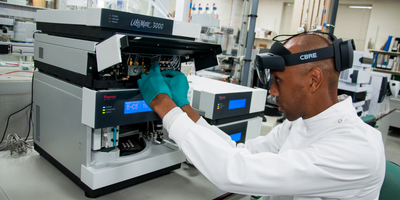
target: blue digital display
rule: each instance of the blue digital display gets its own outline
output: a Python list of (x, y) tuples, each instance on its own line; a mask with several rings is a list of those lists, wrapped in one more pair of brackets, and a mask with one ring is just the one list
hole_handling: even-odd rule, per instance
[(236, 100), (231, 100), (229, 101), (229, 105), (228, 109), (230, 110), (233, 109), (244, 108), (246, 105), (246, 99), (240, 99)]
[(138, 101), (133, 101), (125, 102), (124, 113), (124, 114), (128, 114), (144, 112), (152, 111), (152, 109), (146, 104), (144, 100), (140, 100)]
[(231, 139), (236, 142), (241, 140), (241, 138), (242, 132), (238, 132), (240, 133), (237, 133), (230, 135)]

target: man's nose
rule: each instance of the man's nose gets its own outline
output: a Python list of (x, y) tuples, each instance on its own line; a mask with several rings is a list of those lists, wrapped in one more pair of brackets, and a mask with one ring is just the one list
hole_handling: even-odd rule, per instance
[(270, 95), (277, 97), (279, 96), (279, 93), (277, 89), (277, 84), (275, 82), (274, 80), (270, 90)]

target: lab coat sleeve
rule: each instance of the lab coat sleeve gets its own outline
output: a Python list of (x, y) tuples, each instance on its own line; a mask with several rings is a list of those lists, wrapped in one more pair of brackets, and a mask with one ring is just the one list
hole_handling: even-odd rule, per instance
[(265, 136), (260, 136), (246, 141), (244, 148), (246, 148), (252, 153), (268, 152), (277, 153), (279, 152), (280, 148), (284, 143), (289, 133), (292, 122), (290, 122), (287, 120), (281, 124), (277, 126), (276, 126)]
[(251, 153), (266, 152), (273, 152), (275, 153), (279, 151), (280, 147), (284, 142), (287, 136), (289, 129), (290, 125), (289, 121), (285, 121), (285, 123), (277, 126), (272, 129), (270, 133), (266, 136), (262, 136), (249, 140), (247, 140), (245, 144), (241, 143), (236, 144), (229, 135), (224, 132), (217, 127), (209, 124), (207, 122), (204, 118), (200, 117), (200, 119), (195, 123), (211, 130), (233, 147), (242, 148), (247, 148)]
[[(185, 154), (203, 175), (222, 190), (237, 193), (252, 195), (272, 196), (279, 195), (328, 196), (334, 197), (339, 191), (341, 195), (355, 195), (353, 189), (369, 181), (368, 177), (376, 169), (369, 167), (378, 161), (374, 158), (379, 154), (364, 145), (357, 146), (346, 144), (339, 134), (329, 140), (322, 140), (306, 149), (298, 150), (289, 150), (280, 154), (268, 152), (251, 153), (248, 148), (234, 148), (213, 131), (192, 121), (185, 113), (180, 113), (169, 128), (170, 136), (179, 146)], [(349, 153), (353, 155), (345, 158), (336, 155), (344, 155)], [(372, 155), (368, 158), (362, 155)]]
[[(211, 130), (224, 140), (227, 143), (233, 147), (237, 146), (235, 142), (231, 140), (230, 136), (229, 136), (218, 128), (219, 127), (212, 126), (209, 124), (207, 122), (204, 118), (200, 117), (196, 124), (207, 128)], [(178, 116), (184, 113), (180, 108), (176, 107), (175, 107), (166, 114), (163, 119), (163, 125), (164, 127), (167, 131), (169, 134), (170, 128), (172, 124)]]
[(176, 108), (171, 109), (164, 117), (162, 120), (163, 123), (163, 127), (167, 130), (168, 133), (170, 130), (170, 128), (172, 124), (176, 119), (178, 116), (184, 113), (179, 107), (174, 107)]
[[(236, 142), (232, 140), (230, 136), (221, 130), (217, 127), (209, 124), (203, 117), (200, 117), (196, 124), (204, 127), (212, 131), (217, 135), (223, 139), (226, 143), (233, 147), (242, 148), (247, 148), (251, 153), (266, 152), (273, 152), (275, 153), (279, 151), (280, 147), (284, 142), (286, 137), (289, 130), (290, 125), (289, 121), (285, 121), (284, 123), (273, 128), (270, 133), (266, 136), (261, 136), (251, 140), (247, 140), (245, 144), (242, 143), (236, 144)], [(163, 124), (166, 129), (168, 133), (172, 124), (179, 115), (183, 113), (182, 109), (176, 107), (166, 114), (163, 120)]]
[[(220, 137), (231, 146), (234, 147), (236, 147), (236, 142), (233, 141), (230, 136), (218, 128), (218, 127), (210, 125), (203, 117), (199, 117), (201, 118), (196, 122), (196, 124), (204, 127), (212, 131)], [(238, 144), (238, 147), (243, 147), (243, 144)]]

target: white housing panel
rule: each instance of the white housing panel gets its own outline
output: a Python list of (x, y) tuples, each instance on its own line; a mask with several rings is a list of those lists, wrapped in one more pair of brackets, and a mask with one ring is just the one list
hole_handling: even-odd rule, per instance
[(96, 45), (96, 58), (98, 67), (98, 71), (101, 71), (107, 68), (122, 62), (120, 44), (120, 39), (125, 35), (117, 34), (100, 43)]
[(95, 122), (95, 109), (96, 95), (96, 91), (88, 89), (89, 88), (83, 87), (82, 92), (82, 117), (81, 119), (82, 123), (90, 127), (94, 128)]

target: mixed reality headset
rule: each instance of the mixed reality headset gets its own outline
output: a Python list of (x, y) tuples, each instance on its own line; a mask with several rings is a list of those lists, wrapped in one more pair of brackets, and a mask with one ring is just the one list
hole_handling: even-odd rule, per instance
[[(338, 39), (333, 35), (328, 33), (317, 31), (312, 32), (308, 32), (292, 35), (279, 35), (274, 37), (272, 41), (276, 41), (271, 47), (268, 53), (264, 53), (256, 55), (255, 64), (258, 76), (260, 80), (263, 84), (267, 83), (270, 77), (270, 70), (284, 70), (286, 66), (290, 66), (305, 63), (317, 61), (330, 58), (334, 58), (334, 62), (336, 70), (340, 72), (341, 71), (351, 68), (353, 63), (353, 52), (355, 48), (353, 39), (344, 41), (342, 39)], [(282, 43), (281, 43), (299, 35), (309, 34), (312, 33), (327, 34), (333, 43), (333, 45), (327, 47), (301, 52), (292, 54), (288, 49), (284, 47)], [(289, 36), (289, 38), (282, 40), (277, 40), (277, 38), (283, 36)]]

